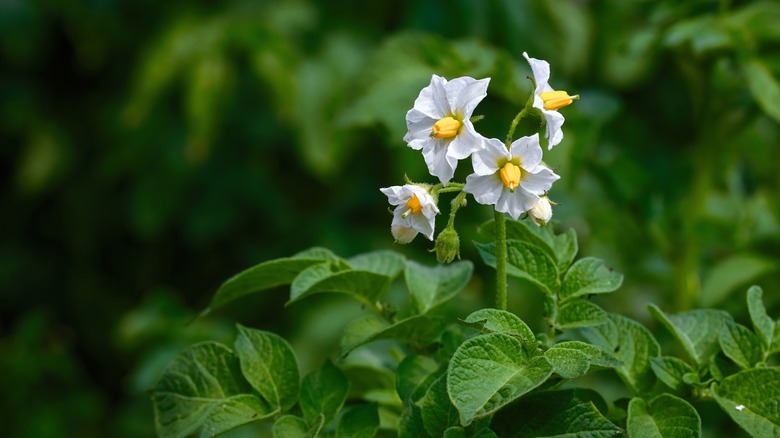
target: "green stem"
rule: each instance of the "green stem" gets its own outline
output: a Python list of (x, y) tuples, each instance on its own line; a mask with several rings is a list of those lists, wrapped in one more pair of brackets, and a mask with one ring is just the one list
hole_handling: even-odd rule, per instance
[(462, 206), (465, 197), (467, 193), (461, 191), (453, 201), (448, 221), (447, 228), (454, 228), (454, 222), (457, 210)]
[(556, 325), (558, 310), (558, 301), (557, 296), (551, 295), (546, 295), (545, 298), (544, 309), (545, 307), (545, 320), (548, 325), (548, 345), (552, 346), (554, 344), (556, 333)]
[(496, 308), (500, 310), (507, 310), (507, 284), (506, 265), (507, 261), (506, 230), (505, 216), (502, 212), (495, 211), (496, 256), (496, 269), (497, 273), (496, 290)]
[(518, 124), (519, 124), (520, 120), (524, 117), (527, 112), (527, 106), (517, 114), (511, 123), (510, 127), (505, 143), (508, 148), (511, 145), (513, 136)]

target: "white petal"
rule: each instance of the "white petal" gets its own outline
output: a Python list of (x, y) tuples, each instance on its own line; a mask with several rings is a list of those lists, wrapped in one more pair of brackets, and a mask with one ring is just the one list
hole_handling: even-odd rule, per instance
[(470, 118), (475, 108), (486, 96), (490, 78), (478, 80), (468, 77), (454, 79), (448, 85), (460, 79), (465, 79), (466, 85), (460, 89), (454, 97), (448, 93), (448, 97), (450, 101), (453, 112), (462, 112), (462, 116), (465, 120)]
[(422, 152), (430, 174), (439, 178), (442, 184), (446, 184), (453, 176), (457, 161), (453, 159), (454, 165), (449, 162), (447, 155), (447, 148), (444, 140), (431, 138), (429, 142), (424, 147)]
[(507, 159), (511, 158), (509, 150), (505, 147), (504, 143), (497, 139), (493, 138), (483, 140), (483, 148), (473, 153), (472, 158), (472, 165), (475, 173), (482, 176), (489, 175), (494, 175), (499, 169), (498, 162), (503, 159)]
[[(406, 116), (406, 122), (408, 131), (404, 137), (404, 141), (408, 143), (412, 142), (414, 140), (424, 140), (430, 137), (433, 126), (438, 119), (434, 119), (416, 109), (411, 109)], [(414, 149), (419, 150), (422, 143), (418, 141), (414, 144), (419, 147), (412, 146)]]
[(402, 186), (392, 186), (387, 188), (381, 188), (380, 191), (388, 197), (388, 200), (391, 205), (398, 205), (403, 203), (405, 204), (408, 199), (403, 199), (403, 193)]
[(483, 137), (477, 134), (470, 122), (466, 122), (462, 130), (447, 146), (448, 150), (447, 155), (457, 159), (463, 159), (468, 157), (474, 152), (483, 148)]
[(526, 173), (523, 177), (520, 183), (521, 187), (530, 192), (541, 196), (544, 192), (549, 191), (553, 183), (561, 178), (551, 170), (543, 166), (539, 166), (535, 173)]
[(504, 187), (497, 174), (495, 174), (482, 176), (474, 174), (468, 176), (463, 191), (472, 194), (477, 202), (484, 205), (492, 205), (496, 203)]
[(418, 233), (419, 232), (410, 227), (406, 227), (401, 225), (391, 225), (391, 231), (393, 236), (397, 242), (404, 244), (411, 242), (415, 238)]
[(414, 214), (410, 216), (413, 228), (421, 233), (426, 236), (429, 240), (433, 240), (434, 228), (434, 221), (427, 218), (421, 214)]
[(548, 150), (562, 141), (563, 137), (563, 133), (561, 129), (565, 119), (564, 119), (563, 115), (556, 111), (541, 110), (546, 120), (546, 138), (548, 138)]
[(414, 103), (414, 109), (422, 113), (431, 118), (438, 120), (446, 116), (449, 111), (449, 107), (444, 86), (448, 82), (443, 78), (434, 74), (429, 85), (421, 90), (420, 94)]
[(538, 134), (533, 134), (535, 135), (522, 137), (511, 144), (510, 150), (512, 158), (519, 157), (523, 168), (527, 171), (532, 171), (538, 166), (541, 161), (543, 152), (540, 145)]
[(549, 88), (548, 82), (550, 75), (550, 67), (547, 61), (537, 59), (529, 57), (525, 51), (523, 55), (528, 61), (531, 67), (536, 85), (535, 94), (545, 91), (552, 91), (546, 89)]
[(528, 211), (529, 216), (537, 226), (545, 225), (549, 222), (553, 214), (550, 202), (547, 197), (541, 197), (534, 207)]
[(539, 198), (535, 195), (524, 190), (523, 190), (522, 186), (517, 188), (514, 192), (511, 192), (507, 189), (502, 191), (501, 195), (496, 203), (495, 209), (500, 212), (508, 213), (512, 218), (516, 220), (525, 212), (529, 210), (537, 203)]
[(414, 195), (417, 196), (422, 208), (423, 208), (423, 212), (429, 211), (433, 213), (433, 216), (439, 212), (439, 210), (432, 195), (428, 191), (426, 188), (418, 185), (410, 185), (408, 184), (403, 187), (410, 192), (409, 193), (408, 198), (410, 198)]

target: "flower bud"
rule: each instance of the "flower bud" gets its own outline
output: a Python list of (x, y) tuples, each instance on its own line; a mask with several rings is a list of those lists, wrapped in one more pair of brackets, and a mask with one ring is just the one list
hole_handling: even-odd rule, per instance
[(552, 217), (552, 211), (551, 204), (548, 198), (545, 196), (541, 197), (534, 207), (528, 211), (528, 214), (533, 221), (537, 226), (546, 225)]
[(460, 259), (459, 248), (459, 238), (457, 232), (452, 228), (446, 228), (437, 236), (435, 244), (435, 250), (437, 257), (438, 263), (450, 263), (456, 256)]

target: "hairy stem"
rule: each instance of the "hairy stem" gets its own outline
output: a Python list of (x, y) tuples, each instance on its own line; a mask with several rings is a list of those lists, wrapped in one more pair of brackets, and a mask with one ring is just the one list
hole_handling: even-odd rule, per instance
[(506, 229), (505, 216), (502, 212), (495, 211), (495, 224), (496, 246), (496, 269), (497, 273), (496, 288), (496, 308), (500, 310), (507, 310), (507, 283), (506, 268), (507, 258), (506, 235)]

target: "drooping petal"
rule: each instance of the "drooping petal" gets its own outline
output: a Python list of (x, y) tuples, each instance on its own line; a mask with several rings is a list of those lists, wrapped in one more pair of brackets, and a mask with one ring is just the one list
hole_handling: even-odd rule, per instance
[(512, 143), (510, 148), (511, 156), (519, 158), (522, 164), (521, 167), (527, 171), (532, 171), (538, 166), (541, 161), (543, 153), (539, 141), (538, 133), (531, 136), (522, 137)]
[(510, 192), (508, 189), (503, 190), (495, 205), (496, 211), (507, 213), (514, 219), (516, 220), (525, 212), (531, 209), (538, 201), (539, 197), (525, 190), (520, 185), (514, 192)]
[(413, 228), (421, 233), (426, 236), (429, 240), (433, 240), (434, 228), (434, 223), (428, 220), (424, 215), (420, 214), (413, 214), (408, 216), (408, 218), (412, 224), (412, 228)]
[(522, 187), (526, 190), (537, 195), (541, 195), (547, 191), (549, 191), (553, 183), (561, 178), (551, 170), (543, 166), (539, 166), (535, 173), (526, 173), (522, 179), (520, 185)]
[(552, 88), (548, 85), (550, 74), (550, 64), (546, 61), (528, 57), (527, 51), (522, 54), (528, 61), (531, 68), (536, 84), (535, 94), (547, 91), (552, 91)]
[(483, 148), (475, 152), (472, 156), (472, 165), (475, 173), (482, 176), (495, 174), (499, 169), (498, 162), (503, 159), (507, 159), (511, 158), (509, 150), (505, 147), (504, 143), (497, 139), (493, 138), (483, 140)]
[(448, 95), (453, 112), (461, 114), (464, 120), (469, 119), (472, 115), (475, 108), (486, 96), (490, 78), (478, 80), (468, 77), (464, 77), (453, 80), (450, 83), (461, 80), (466, 84), (453, 96), (452, 94)]
[(563, 132), (561, 128), (565, 120), (563, 115), (556, 111), (541, 110), (546, 120), (546, 132), (545, 137), (548, 138), (548, 151), (561, 142), (563, 138)]
[(468, 176), (463, 191), (472, 194), (477, 202), (484, 205), (494, 205), (499, 198), (504, 187), (497, 173), (490, 175), (479, 175), (473, 174)]
[(394, 224), (391, 227), (391, 232), (393, 236), (398, 243), (406, 244), (410, 242), (415, 238), (418, 233), (418, 231), (410, 227), (406, 227), (402, 225)]
[(466, 158), (475, 152), (483, 148), (483, 144), (484, 138), (476, 132), (472, 124), (467, 121), (457, 136), (451, 140), (448, 146), (448, 155), (458, 160)]

